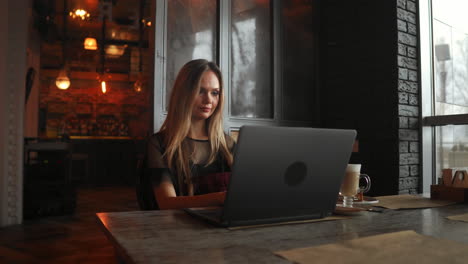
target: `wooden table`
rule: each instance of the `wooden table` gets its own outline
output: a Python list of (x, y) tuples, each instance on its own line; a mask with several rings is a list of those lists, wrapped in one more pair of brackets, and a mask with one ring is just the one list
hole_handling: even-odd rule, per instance
[(274, 251), (325, 244), (362, 237), (405, 230), (413, 230), (421, 234), (448, 239), (468, 244), (468, 223), (445, 219), (448, 216), (468, 213), (468, 205), (464, 204), (443, 207), (428, 209), (396, 210), (386, 210), (380, 213), (374, 212), (364, 212), (354, 216), (350, 219), (333, 221), (261, 227), (235, 230), (214, 227), (179, 210), (155, 211), (139, 211), (112, 213), (97, 213), (99, 222), (123, 260), (128, 263), (291, 263), (273, 254)]

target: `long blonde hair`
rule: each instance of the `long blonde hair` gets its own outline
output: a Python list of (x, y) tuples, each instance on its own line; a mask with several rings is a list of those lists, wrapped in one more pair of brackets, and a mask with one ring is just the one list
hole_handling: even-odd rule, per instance
[(221, 72), (216, 64), (203, 59), (197, 59), (189, 62), (184, 65), (179, 72), (175, 81), (171, 94), (167, 116), (160, 130), (164, 134), (165, 152), (164, 154), (169, 168), (173, 169), (177, 172), (177, 176), (181, 193), (184, 193), (182, 186), (186, 187), (190, 185), (191, 181), (190, 157), (189, 148), (184, 140), (188, 135), (190, 131), (193, 105), (195, 97), (199, 94), (202, 74), (207, 71), (212, 71), (218, 78), (220, 85), (219, 101), (217, 106), (212, 115), (206, 120), (211, 151), (207, 164), (208, 165), (215, 161), (218, 155), (226, 161), (229, 166), (232, 166), (233, 156), (228, 147), (223, 129), (223, 125), (224, 89), (222, 76)]

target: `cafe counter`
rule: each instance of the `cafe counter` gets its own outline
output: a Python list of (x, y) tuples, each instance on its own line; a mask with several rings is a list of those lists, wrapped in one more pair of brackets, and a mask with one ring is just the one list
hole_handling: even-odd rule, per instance
[(72, 180), (80, 184), (92, 186), (125, 185), (133, 185), (135, 181), (136, 167), (137, 161), (143, 157), (145, 146), (145, 139), (141, 137), (109, 136), (70, 136), (69, 140), (72, 144)]

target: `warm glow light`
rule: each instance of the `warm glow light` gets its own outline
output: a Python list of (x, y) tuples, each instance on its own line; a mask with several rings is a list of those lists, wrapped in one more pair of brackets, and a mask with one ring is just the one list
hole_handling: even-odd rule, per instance
[(135, 82), (134, 81), (133, 87), (134, 91), (138, 93), (142, 92), (145, 88), (146, 83), (146, 79), (142, 72), (140, 72)]
[(82, 9), (75, 9), (75, 10), (69, 13), (69, 15), (73, 18), (82, 18), (80, 19), (84, 20), (90, 17), (90, 15), (86, 10)]
[(133, 87), (136, 92), (139, 93), (141, 92), (143, 88), (142, 87), (143, 85), (140, 79), (139, 79), (134, 83)]
[(121, 56), (125, 53), (125, 48), (126, 50), (127, 45), (107, 45), (105, 49), (105, 52), (108, 56), (113, 58), (117, 58)]
[(64, 90), (68, 89), (71, 83), (70, 80), (67, 75), (65, 69), (62, 69), (59, 73), (58, 78), (57, 76), (56, 81), (55, 83), (58, 88), (62, 90)]
[(98, 48), (97, 46), (97, 42), (95, 38), (91, 38), (89, 37), (84, 40), (84, 49), (89, 50), (97, 50)]
[(101, 90), (103, 94), (106, 94), (107, 92), (106, 82), (105, 81), (101, 81)]
[(151, 21), (149, 21), (145, 24), (149, 27), (152, 25)]

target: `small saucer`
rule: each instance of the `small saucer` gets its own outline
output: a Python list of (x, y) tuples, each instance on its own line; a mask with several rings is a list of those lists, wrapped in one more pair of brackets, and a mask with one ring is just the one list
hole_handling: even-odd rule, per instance
[(363, 200), (354, 199), (353, 203), (356, 204), (374, 204), (379, 202), (379, 200), (373, 197), (365, 196), (364, 195)]
[(343, 207), (342, 204), (336, 204), (336, 207), (334, 211), (335, 214), (354, 214), (362, 212), (367, 210), (366, 208), (356, 207)]
[[(359, 200), (356, 198), (354, 198), (353, 203), (354, 204), (360, 205), (369, 204), (374, 204), (379, 202), (379, 200), (373, 197), (365, 196), (364, 195), (363, 200)], [(340, 205), (342, 202), (344, 197), (340, 196), (339, 195), (337, 203), (338, 202)]]

